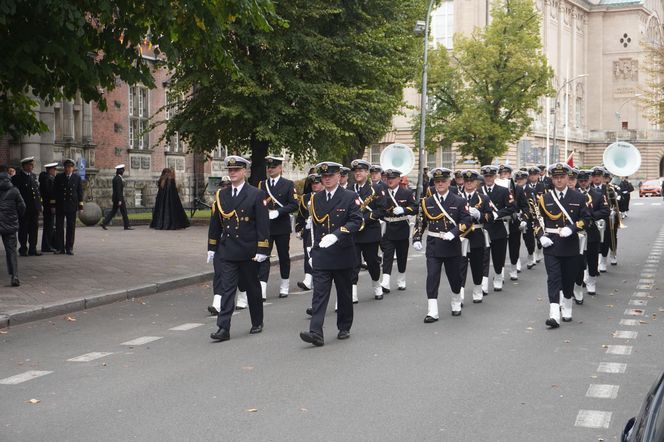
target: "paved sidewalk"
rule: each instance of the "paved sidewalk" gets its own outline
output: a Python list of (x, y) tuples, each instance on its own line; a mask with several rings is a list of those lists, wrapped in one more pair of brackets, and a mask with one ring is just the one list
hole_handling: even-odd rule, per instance
[[(212, 265), (206, 263), (207, 226), (193, 226), (185, 230), (171, 231), (154, 231), (145, 226), (138, 226), (132, 231), (126, 231), (119, 227), (110, 227), (106, 232), (99, 227), (77, 227), (74, 256), (47, 254), (37, 257), (19, 257), (19, 267), (20, 287), (10, 287), (4, 259), (0, 271), (0, 327), (68, 313), (109, 303), (155, 293), (173, 288), (211, 280), (212, 274)], [(291, 244), (291, 258), (297, 259), (302, 257), (302, 243), (293, 234)], [(277, 261), (276, 256), (272, 258), (272, 265)]]

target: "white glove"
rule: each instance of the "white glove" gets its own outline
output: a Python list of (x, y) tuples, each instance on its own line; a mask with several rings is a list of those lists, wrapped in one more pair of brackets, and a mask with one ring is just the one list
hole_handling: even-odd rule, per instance
[(326, 234), (328, 235), (323, 236), (319, 244), (319, 247), (323, 248), (327, 248), (331, 246), (336, 243), (338, 239), (335, 235), (331, 234)]
[(616, 200), (619, 201), (621, 200), (622, 196), (618, 194), (616, 194)]
[(413, 243), (413, 248), (418, 251), (421, 251), (423, 249), (423, 245), (421, 241), (417, 241)]
[(443, 240), (450, 241), (454, 239), (455, 237), (455, 235), (451, 232), (445, 232), (442, 237)]
[(527, 229), (527, 222), (525, 221), (521, 221), (519, 225), (519, 229), (521, 232), (525, 232)]
[(276, 210), (269, 210), (269, 218), (270, 220), (275, 219), (279, 216), (279, 212)]
[(563, 238), (571, 236), (573, 232), (570, 228), (566, 226), (561, 229), (559, 233), (559, 236)]
[(215, 251), (208, 251), (207, 254), (207, 262), (208, 264), (212, 262), (214, 258), (215, 254)]
[(267, 255), (257, 253), (253, 259), (255, 261), (259, 263), (263, 262), (267, 259)]
[(553, 241), (548, 237), (547, 236), (543, 236), (540, 238), (540, 242), (542, 246), (542, 247), (547, 248), (553, 245)]
[(393, 214), (397, 216), (404, 214), (404, 208), (400, 206), (396, 206), (393, 210)]
[(601, 219), (596, 222), (597, 227), (601, 230), (605, 228), (606, 224), (606, 221), (603, 219)]
[(306, 229), (311, 230), (313, 225), (312, 220), (311, 218), (307, 218), (306, 223)]
[(492, 212), (492, 213), (494, 220), (498, 220), (498, 213), (495, 211)]
[(478, 220), (480, 219), (481, 215), (480, 211), (476, 208), (474, 207), (470, 207), (469, 210), (470, 215), (475, 219)]
[(297, 239), (302, 239), (303, 230), (301, 230), (297, 232), (296, 231), (296, 235)]

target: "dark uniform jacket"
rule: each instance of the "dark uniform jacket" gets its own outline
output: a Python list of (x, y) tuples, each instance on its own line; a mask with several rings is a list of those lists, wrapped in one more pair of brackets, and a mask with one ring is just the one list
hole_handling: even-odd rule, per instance
[[(312, 218), (314, 234), (314, 245), (311, 252), (313, 268), (317, 270), (332, 270), (355, 268), (354, 235), (362, 227), (363, 219), (359, 209), (361, 204), (355, 192), (338, 187), (328, 203), (325, 190), (310, 196), (309, 210)], [(318, 248), (321, 238), (328, 234), (334, 234), (339, 240), (328, 248)]]
[(25, 215), (31, 216), (42, 210), (39, 186), (36, 175), (32, 173), (28, 174), (22, 170), (18, 170), (15, 175), (11, 179), (12, 183), (19, 191), (25, 203), (26, 207)]
[(544, 184), (539, 181), (535, 184), (528, 182), (524, 185), (524, 193), (525, 191), (527, 197), (532, 198), (533, 196), (536, 197), (543, 194), (545, 191)]
[(39, 186), (43, 209), (46, 214), (50, 209), (55, 207), (55, 200), (54, 187), (55, 177), (50, 175), (48, 172), (41, 172), (39, 176)]
[(263, 192), (247, 183), (245, 183), (236, 197), (232, 197), (232, 187), (217, 190), (213, 204), (208, 235), (208, 250), (216, 252), (221, 259), (229, 261), (243, 261), (250, 260), (257, 254), (267, 254), (269, 243), (269, 221), (267, 205)]
[(589, 224), (591, 219), (591, 213), (588, 206), (588, 198), (576, 190), (568, 188), (564, 197), (560, 202), (572, 219), (570, 220), (565, 216), (557, 205), (551, 192), (548, 192), (539, 198), (540, 211), (543, 218), (546, 229), (560, 229), (564, 227), (569, 227), (574, 233), (570, 236), (563, 238), (557, 233), (543, 232), (553, 241), (553, 245), (544, 249), (544, 254), (562, 257), (579, 256), (579, 244), (578, 231), (585, 230)]
[(515, 213), (513, 216), (513, 221), (512, 226), (518, 229), (521, 220), (525, 220), (527, 216), (525, 215), (528, 211), (528, 197), (523, 187), (518, 185), (514, 185), (513, 194), (514, 201), (515, 207)]
[(592, 205), (589, 209), (591, 216), (590, 220), (586, 229), (589, 243), (599, 243), (601, 240), (601, 236), (596, 221), (603, 219), (608, 219), (610, 211), (605, 195), (599, 191), (590, 187), (588, 191), (579, 190), (588, 199), (588, 203)]
[[(280, 213), (277, 218), (270, 220), (270, 236), (289, 234), (291, 233), (291, 229), (290, 214), (296, 211), (298, 207), (298, 200), (293, 181), (286, 179), (281, 175), (273, 189), (269, 184), (270, 178), (258, 183), (258, 188), (264, 191), (268, 210), (276, 210)], [(275, 198), (283, 207), (276, 203), (273, 198)]]
[(379, 184), (373, 186), (368, 180), (364, 185), (358, 188), (358, 184), (353, 184), (353, 190), (357, 189), (356, 197), (359, 196), (361, 205), (361, 214), (364, 220), (364, 226), (354, 236), (355, 243), (368, 243), (379, 242), (381, 238), (381, 229), (379, 220), (383, 217), (383, 212), (381, 208), (382, 188)]
[(112, 186), (113, 190), (112, 197), (112, 202), (115, 203), (121, 202), (124, 203), (124, 180), (122, 176), (118, 174), (116, 174), (112, 181)]
[(480, 192), (488, 196), (492, 203), (491, 208), (491, 212), (486, 214), (484, 220), (486, 229), (489, 233), (491, 240), (499, 239), (503, 239), (507, 237), (507, 231), (503, 219), (511, 217), (516, 210), (513, 197), (507, 188), (494, 184), (492, 191), (489, 196), (487, 187), (483, 186)]
[(485, 219), (485, 215), (491, 212), (491, 210), (488, 197), (476, 190), (472, 195), (470, 195), (464, 192), (460, 193), (460, 196), (466, 199), (469, 207), (473, 207), (479, 210), (480, 214), (480, 219), (477, 221), (471, 216), (472, 225), (468, 231), (464, 235), (469, 241), (470, 248), (485, 248), (486, 244), (483, 229), (483, 221)]
[[(417, 204), (415, 200), (415, 196), (412, 190), (398, 186), (393, 199), (390, 195), (390, 191), (389, 187), (385, 190), (382, 196), (379, 200), (380, 207), (384, 216), (383, 220), (387, 223), (383, 238), (390, 240), (401, 240), (408, 239), (410, 235), (410, 229), (408, 215), (417, 215)], [(393, 214), (393, 210), (396, 208), (395, 201), (396, 200), (397, 205), (404, 208), (404, 213), (398, 216)]]
[(311, 196), (316, 193), (312, 192), (303, 195), (299, 202), (298, 207), (298, 212), (296, 217), (295, 228), (295, 232), (301, 232), (302, 238), (304, 242), (305, 247), (311, 247), (311, 238), (310, 231), (307, 227), (307, 220), (310, 214), (309, 211), (309, 205)]
[(54, 184), (54, 191), (56, 203), (56, 210), (65, 213), (71, 213), (82, 209), (83, 203), (83, 196), (82, 181), (79, 175), (74, 172), (68, 179), (65, 173), (60, 173), (55, 177)]
[[(440, 209), (436, 199), (438, 198), (437, 193), (421, 200), (421, 220), (415, 231), (413, 242), (420, 242), (426, 229), (430, 233), (427, 237), (426, 256), (441, 258), (461, 256), (461, 242), (459, 236), (471, 228), (472, 218), (469, 213), (466, 200), (448, 190), (445, 200), (440, 203), (450, 217), (455, 221), (456, 225), (449, 220)], [(456, 236), (450, 241), (434, 236), (446, 232), (451, 232)]]

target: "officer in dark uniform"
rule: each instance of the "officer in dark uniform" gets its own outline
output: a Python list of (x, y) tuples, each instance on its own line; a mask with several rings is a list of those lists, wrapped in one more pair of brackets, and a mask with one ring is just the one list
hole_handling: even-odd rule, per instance
[(451, 290), (451, 309), (453, 317), (461, 315), (462, 302), (460, 296), (462, 281), (460, 270), (462, 254), (460, 236), (471, 228), (472, 220), (468, 210), (468, 205), (465, 199), (449, 191), (452, 170), (444, 168), (436, 168), (431, 171), (434, 182), (433, 196), (421, 199), (421, 216), (413, 237), (413, 246), (417, 251), (422, 250), (422, 235), (428, 230), (427, 237), (426, 258), (427, 266), (426, 289), (428, 301), (428, 312), (423, 322), (432, 323), (439, 319), (437, 300), (441, 277), (441, 268), (444, 264), (446, 274)]
[(370, 183), (379, 191), (384, 191), (387, 187), (386, 183), (383, 180), (383, 168), (379, 165), (370, 165), (369, 171), (371, 176)]
[(542, 164), (541, 164), (537, 166), (540, 171), (539, 175), (538, 180), (542, 185), (543, 186), (545, 191), (551, 189), (552, 187), (552, 178), (548, 176), (547, 175), (547, 170), (546, 165)]
[[(610, 211), (609, 215), (597, 220), (596, 223), (600, 233), (601, 239), (598, 261), (598, 268), (599, 272), (603, 273), (607, 271), (606, 263), (611, 241), (610, 224), (609, 220), (610, 216)], [(608, 189), (604, 181), (605, 168), (598, 166), (591, 169), (591, 189), (595, 192), (601, 193), (607, 200), (607, 204), (609, 204), (609, 212), (611, 209), (608, 197)]]
[(518, 280), (518, 272), (521, 271), (519, 258), (520, 254), (521, 238), (522, 234), (521, 227), (522, 218), (521, 213), (522, 209), (527, 206), (527, 200), (522, 188), (517, 188), (512, 175), (513, 171), (512, 167), (508, 165), (499, 165), (499, 172), (500, 178), (507, 181), (508, 185), (508, 189), (514, 201), (516, 208), (509, 222), (508, 248), (511, 266), (509, 270), (509, 276), (512, 281)]
[(307, 291), (312, 289), (313, 273), (309, 261), (310, 256), (309, 251), (312, 246), (311, 235), (311, 225), (309, 209), (310, 196), (322, 190), (323, 186), (321, 180), (321, 176), (317, 174), (311, 174), (307, 177), (311, 185), (311, 192), (304, 194), (300, 200), (298, 208), (298, 213), (296, 218), (295, 229), (297, 236), (302, 239), (303, 243), (304, 259), (304, 280), (297, 283), (298, 287)]
[[(552, 177), (552, 189), (539, 198), (539, 207), (544, 223), (544, 231), (539, 231), (541, 244), (544, 248), (545, 263), (547, 274), (547, 284), (550, 307), (549, 317), (546, 321), (546, 325), (551, 328), (559, 328), (561, 316), (563, 321), (568, 322), (572, 320), (572, 300), (574, 293), (574, 286), (579, 264), (579, 241), (578, 232), (586, 229), (590, 221), (591, 216), (588, 206), (588, 198), (577, 191), (567, 187), (570, 167), (563, 163), (557, 163), (549, 167), (549, 172)], [(564, 298), (560, 299), (561, 290)]]
[(348, 182), (349, 176), (351, 169), (347, 167), (342, 166), (340, 170), (340, 181), (339, 185), (344, 189), (349, 189), (348, 186)]
[[(80, 177), (74, 170), (75, 165), (74, 161), (70, 159), (66, 159), (63, 163), (64, 171), (56, 176), (54, 182), (54, 191), (56, 203), (56, 242), (59, 254), (73, 255), (73, 248), (75, 237), (76, 217), (78, 212), (82, 210), (83, 206), (83, 196), (82, 181)], [(66, 222), (66, 240), (65, 237), (65, 220)]]
[(261, 263), (259, 269), (259, 276), (263, 301), (267, 296), (267, 284), (270, 268), (270, 255), (275, 244), (278, 255), (281, 280), (279, 292), (279, 298), (288, 297), (289, 291), (290, 259), (289, 251), (291, 228), (290, 214), (296, 211), (298, 206), (298, 198), (293, 181), (287, 179), (282, 176), (284, 158), (271, 155), (265, 158), (268, 178), (258, 183), (258, 188), (265, 191), (270, 221), (270, 236), (268, 254), (268, 259)]
[(39, 176), (39, 185), (42, 202), (43, 212), (43, 222), (41, 248), (41, 252), (56, 252), (55, 239), (55, 207), (54, 180), (57, 173), (57, 162), (53, 162), (45, 165), (45, 171), (42, 171)]
[(246, 172), (251, 162), (239, 156), (230, 155), (224, 159), (231, 181), (231, 187), (216, 192), (211, 214), (208, 244), (208, 261), (214, 260), (214, 286), (219, 287), (221, 299), (217, 322), (218, 330), (210, 335), (211, 339), (218, 341), (230, 340), (231, 317), (235, 309), (235, 296), (238, 285), (246, 289), (252, 326), (249, 334), (261, 333), (263, 329), (263, 310), (258, 273), (259, 264), (267, 259), (269, 244), (269, 221), (267, 203), (263, 192), (245, 182)]
[[(528, 176), (528, 171), (519, 170), (514, 173), (514, 180), (515, 184), (514, 189), (514, 196), (517, 207), (519, 221), (517, 224), (518, 230), (515, 231), (515, 235), (523, 237), (525, 243), (526, 234), (528, 229), (530, 217), (528, 199), (526, 188)], [(521, 262), (519, 257), (516, 263), (516, 269), (517, 273), (521, 272)], [(534, 236), (532, 242), (534, 249)], [(510, 279), (513, 276), (511, 272)]]
[[(528, 254), (528, 259), (527, 268), (531, 269), (543, 258), (541, 245), (534, 234), (532, 222), (528, 222), (527, 230), (524, 233), (524, 242), (526, 246)], [(528, 169), (528, 178), (524, 189), (526, 196), (532, 202), (528, 204), (532, 204), (536, 202), (538, 197), (545, 192), (544, 184), (539, 181), (541, 170), (537, 167), (533, 166)]]
[(354, 236), (356, 263), (356, 268), (352, 280), (353, 302), (358, 302), (357, 285), (359, 277), (361, 259), (363, 258), (367, 265), (367, 269), (372, 280), (374, 298), (378, 300), (383, 299), (383, 293), (380, 284), (380, 265), (378, 257), (378, 252), (381, 239), (381, 230), (380, 221), (383, 216), (382, 204), (381, 199), (387, 186), (373, 185), (368, 179), (369, 170), (371, 166), (367, 161), (360, 159), (352, 160), (351, 169), (354, 174), (355, 182), (353, 188), (361, 203), (360, 211), (364, 219), (364, 225)]
[(112, 181), (112, 208), (102, 222), (101, 227), (105, 230), (107, 230), (107, 226), (119, 210), (122, 216), (125, 230), (134, 230), (129, 224), (129, 222), (124, 195), (124, 183), (123, 174), (125, 170), (125, 164), (120, 164), (115, 166), (116, 174)]
[(483, 273), (483, 263), (485, 250), (489, 245), (488, 232), (485, 231), (483, 222), (485, 215), (491, 212), (488, 196), (481, 194), (477, 191), (477, 186), (479, 178), (479, 173), (474, 170), (463, 170), (462, 174), (464, 181), (464, 186), (459, 195), (467, 201), (469, 208), (469, 213), (472, 219), (472, 225), (462, 236), (468, 240), (468, 250), (466, 256), (461, 256), (462, 294), (463, 294), (469, 266), (470, 265), (473, 283), (473, 303), (481, 303), (483, 299), (482, 285)]
[(22, 170), (18, 171), (12, 178), (12, 183), (19, 191), (26, 205), (26, 209), (23, 215), (19, 217), (19, 225), (18, 238), (20, 246), (19, 253), (22, 256), (39, 256), (42, 254), (37, 249), (38, 227), (39, 214), (42, 210), (41, 199), (38, 180), (36, 175), (32, 172), (34, 167), (34, 157), (29, 157), (21, 160), (21, 166)]
[(601, 250), (601, 254), (605, 261), (608, 253), (610, 265), (614, 266), (617, 265), (617, 257), (618, 235), (620, 227), (620, 221), (621, 217), (619, 205), (622, 198), (620, 188), (612, 183), (613, 175), (605, 168), (603, 168), (604, 172), (603, 178), (608, 202), (609, 202), (610, 213), (609, 220), (611, 221), (608, 226), (610, 233), (612, 228), (612, 235), (606, 235), (604, 243)]
[(516, 210), (513, 197), (507, 188), (494, 184), (498, 170), (497, 166), (488, 165), (481, 168), (485, 183), (481, 190), (483, 194), (489, 196), (492, 212), (485, 215), (484, 220), (485, 228), (489, 233), (491, 243), (484, 258), (484, 272), (483, 289), (484, 295), (488, 294), (488, 280), (490, 261), (492, 261), (495, 274), (493, 280), (493, 291), (502, 291), (504, 279), (504, 266), (506, 258), (509, 228), (508, 224)]
[(413, 191), (400, 186), (401, 172), (394, 169), (387, 169), (386, 172), (388, 190), (380, 197), (381, 209), (384, 215), (383, 220), (386, 224), (385, 232), (382, 236), (380, 245), (383, 252), (382, 270), (383, 274), (381, 285), (383, 293), (390, 293), (390, 281), (394, 258), (396, 252), (398, 274), (397, 283), (398, 290), (406, 290), (406, 271), (410, 234), (409, 216), (417, 215), (417, 205)]
[(457, 194), (463, 189), (464, 185), (463, 179), (462, 172), (461, 170), (458, 170), (454, 171), (454, 180), (450, 183), (450, 187), (449, 190)]
[(352, 279), (355, 272), (354, 233), (360, 230), (363, 220), (360, 210), (361, 203), (355, 192), (340, 188), (338, 184), (341, 165), (333, 162), (321, 162), (316, 167), (317, 171), (322, 177), (323, 190), (310, 196), (309, 207), (314, 239), (311, 251), (311, 264), (313, 271), (313, 285), (312, 314), (309, 331), (300, 333), (300, 339), (316, 346), (324, 345), (323, 325), (333, 281), (334, 282), (338, 301), (337, 317), (338, 339), (349, 339), (353, 320), (352, 289)]

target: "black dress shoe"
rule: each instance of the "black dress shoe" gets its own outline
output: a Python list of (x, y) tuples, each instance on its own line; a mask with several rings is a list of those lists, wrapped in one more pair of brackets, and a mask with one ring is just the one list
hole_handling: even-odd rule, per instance
[(217, 332), (213, 333), (210, 335), (211, 339), (221, 342), (226, 341), (230, 339), (230, 336), (229, 331), (223, 328), (218, 328)]
[(134, 230), (134, 228), (130, 226), (126, 227), (125, 226), (124, 230)]
[(384, 294), (388, 294), (390, 293), (390, 289), (386, 288), (381, 286), (382, 290), (382, 291)]
[(306, 314), (310, 316), (312, 316), (313, 312), (313, 310), (311, 307), (306, 309)]
[(21, 252), (20, 250), (19, 254), (20, 256), (27, 257), (28, 255), (29, 254), (25, 251), (23, 251)]
[(348, 339), (350, 336), (350, 332), (346, 330), (342, 330), (338, 332), (337, 338), (340, 340)]
[(383, 295), (378, 295), (373, 297), (377, 300), (381, 300), (383, 299)]
[(66, 253), (68, 255), (74, 255), (74, 252), (71, 250), (66, 250), (65, 254)]
[(554, 319), (552, 318), (550, 318), (546, 320), (545, 323), (548, 327), (552, 329), (554, 328), (558, 328), (559, 326), (558, 322)]
[(235, 310), (239, 310), (237, 311), (247, 309), (247, 306), (240, 306), (236, 305)]
[(298, 283), (297, 281), (297, 286), (301, 289), (305, 291), (308, 291), (312, 289), (306, 285), (304, 282), (300, 281)]
[(482, 303), (482, 302), (481, 298), (480, 300), (473, 300), (473, 304), (474, 303), (478, 304), (476, 303)]
[(103, 230), (107, 230), (107, 226), (106, 225), (102, 223), (101, 225), (100, 223), (100, 225)]
[(28, 251), (28, 256), (42, 256), (42, 253), (37, 251), (30, 251), (29, 253)]
[(67, 253), (63, 250), (59, 250), (54, 253), (56, 254), (63, 254)]
[(570, 322), (572, 321), (572, 317), (566, 318), (567, 317), (562, 317), (562, 321), (565, 322)]
[(353, 304), (357, 304), (360, 302), (358, 301), (353, 301)]
[(451, 312), (452, 316), (460, 316), (462, 312), (460, 311), (453, 311)]
[(578, 300), (575, 298), (574, 300), (577, 305), (582, 305), (584, 301), (583, 299), (579, 300)]
[(432, 323), (438, 321), (438, 318), (435, 318), (431, 316), (427, 315), (424, 319), (424, 323)]
[(263, 324), (260, 324), (256, 326), (252, 326), (249, 333), (252, 334), (257, 334), (262, 332), (263, 330)]
[(18, 277), (17, 276), (13, 276), (11, 279), (11, 286), (16, 287), (20, 286), (20, 282)]
[(279, 296), (280, 299), (285, 298), (287, 298), (289, 295), (288, 294), (280, 293)]
[(214, 316), (218, 316), (219, 315), (219, 311), (213, 306), (208, 306), (207, 309), (210, 314)]
[(317, 335), (316, 333), (310, 332), (301, 332), (300, 334), (300, 338), (305, 342), (310, 343), (314, 345), (319, 347), (324, 345), (324, 341), (322, 336)]

